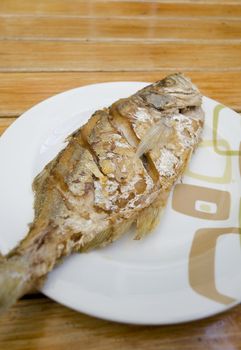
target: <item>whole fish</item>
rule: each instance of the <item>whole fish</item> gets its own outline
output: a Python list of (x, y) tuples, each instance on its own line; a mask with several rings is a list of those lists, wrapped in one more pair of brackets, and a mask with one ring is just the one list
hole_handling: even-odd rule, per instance
[(34, 180), (33, 187), (35, 194), (35, 218), (25, 239), (12, 251), (6, 256), (1, 258), (0, 267), (0, 312), (4, 310), (35, 285), (52, 269), (61, 258), (70, 254), (104, 246), (114, 241), (124, 234), (132, 224), (136, 224), (136, 239), (140, 239), (155, 227), (173, 185), (182, 174), (193, 151), (199, 142), (204, 122), (204, 115), (201, 108), (202, 96), (189, 79), (180, 74), (173, 74), (160, 81), (146, 87), (129, 98), (119, 100), (109, 107), (95, 112), (86, 124), (69, 136), (67, 146), (43, 170)]

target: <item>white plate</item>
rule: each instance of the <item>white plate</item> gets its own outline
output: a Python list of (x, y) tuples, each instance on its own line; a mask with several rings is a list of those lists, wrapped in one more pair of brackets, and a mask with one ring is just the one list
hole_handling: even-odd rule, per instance
[[(165, 212), (159, 225), (153, 234), (140, 241), (133, 241), (133, 233), (129, 233), (120, 240), (107, 248), (85, 254), (73, 255), (51, 273), (42, 291), (51, 298), (76, 310), (106, 319), (137, 324), (168, 324), (192, 320), (215, 314), (231, 307), (241, 301), (241, 278), (240, 269), (241, 263), (239, 227), (241, 218), (240, 199), (240, 177), (241, 167), (240, 148), (241, 120), (238, 114), (208, 98), (203, 98), (203, 107), (206, 113), (206, 121), (202, 144), (197, 150), (183, 179), (175, 188), (169, 199)], [(66, 136), (86, 121), (96, 109), (109, 105), (119, 98), (128, 96), (147, 84), (138, 82), (120, 82), (91, 85), (71, 90), (55, 96), (35, 106), (21, 116), (4, 134), (0, 139), (0, 160), (1, 164), (0, 179), (0, 250), (5, 254), (27, 233), (27, 224), (33, 220), (33, 195), (31, 189), (32, 180), (43, 167), (64, 146), (63, 141)]]

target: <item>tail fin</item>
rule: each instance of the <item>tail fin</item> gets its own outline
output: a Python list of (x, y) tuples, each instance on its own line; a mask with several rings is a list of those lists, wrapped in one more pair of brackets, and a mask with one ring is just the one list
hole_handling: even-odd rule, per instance
[(14, 258), (0, 262), (0, 314), (4, 312), (8, 308), (14, 304), (17, 300), (19, 298), (26, 292), (26, 288), (28, 284), (27, 264), (22, 261), (23, 260)]

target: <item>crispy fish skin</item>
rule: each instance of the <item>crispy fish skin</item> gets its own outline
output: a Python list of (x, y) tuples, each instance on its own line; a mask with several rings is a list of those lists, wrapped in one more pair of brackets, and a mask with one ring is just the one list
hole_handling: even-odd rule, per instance
[(121, 99), (108, 108), (95, 112), (88, 122), (70, 136), (68, 145), (43, 170), (34, 180), (33, 187), (35, 194), (35, 218), (25, 239), (0, 262), (0, 311), (4, 311), (51, 270), (61, 258), (70, 254), (104, 246), (114, 241), (124, 234), (132, 224), (136, 223), (136, 239), (140, 239), (155, 227), (173, 185), (182, 174), (193, 151), (198, 144), (203, 127), (204, 118), (201, 106), (202, 98), (197, 88), (187, 78), (180, 74), (174, 74), (141, 90), (127, 99)]

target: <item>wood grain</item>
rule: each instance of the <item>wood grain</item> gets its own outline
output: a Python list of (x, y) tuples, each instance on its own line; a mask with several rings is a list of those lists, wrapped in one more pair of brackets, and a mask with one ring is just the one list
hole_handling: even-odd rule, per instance
[(158, 18), (151, 19), (147, 18), (137, 19), (128, 19), (112, 18), (108, 19), (65, 17), (31, 17), (25, 16), (19, 17), (12, 17), (0, 16), (0, 39), (51, 40), (73, 40), (84, 41), (88, 40), (109, 41), (152, 41), (183, 40), (188, 41), (193, 40), (195, 41), (200, 40), (208, 43), (214, 40), (217, 42), (230, 41), (235, 42), (236, 40), (241, 42), (241, 21), (210, 19), (195, 19), (191, 18), (175, 19), (164, 18), (161, 20)]
[(233, 17), (237, 17), (241, 15), (241, 6), (240, 1), (216, 1), (167, 1), (98, 1), (60, 0), (50, 0), (38, 1), (26, 0), (22, 1), (16, 0), (0, 0), (0, 13), (10, 15), (32, 15), (71, 16), (116, 17), (140, 17), (146, 16), (166, 18), (167, 17), (223, 17), (228, 18)]
[(114, 323), (97, 319), (68, 309), (45, 298), (37, 298), (39, 299), (22, 300), (0, 319), (0, 349), (23, 350), (64, 350), (69, 349), (108, 350), (117, 349), (134, 350), (132, 349), (145, 350), (193, 350), (214, 349), (223, 350), (240, 349), (241, 339), (240, 327), (241, 325), (241, 305), (228, 312), (208, 319), (185, 324), (169, 326), (155, 327), (132, 326)]
[(15, 118), (6, 118), (2, 117), (1, 119), (0, 117), (0, 137), (4, 131), (17, 119)]
[(183, 70), (218, 71), (218, 70), (235, 71), (240, 70), (240, 44), (227, 45), (221, 44), (201, 44), (195, 43), (189, 44), (176, 42), (158, 43), (101, 43), (64, 42), (56, 41), (47, 42), (45, 41), (2, 41), (0, 47), (0, 71), (138, 71), (169, 70), (171, 69), (176, 71)]
[[(23, 112), (44, 99), (60, 92), (73, 88), (89, 84), (112, 81), (140, 81), (153, 82), (159, 80), (171, 72), (166, 71), (154, 72), (67, 72), (45, 73), (0, 73), (0, 117), (21, 115)], [(199, 87), (202, 93), (238, 111), (241, 111), (241, 93), (240, 88), (241, 72), (212, 72), (208, 73), (204, 72), (191, 72), (187, 71), (186, 73)]]

